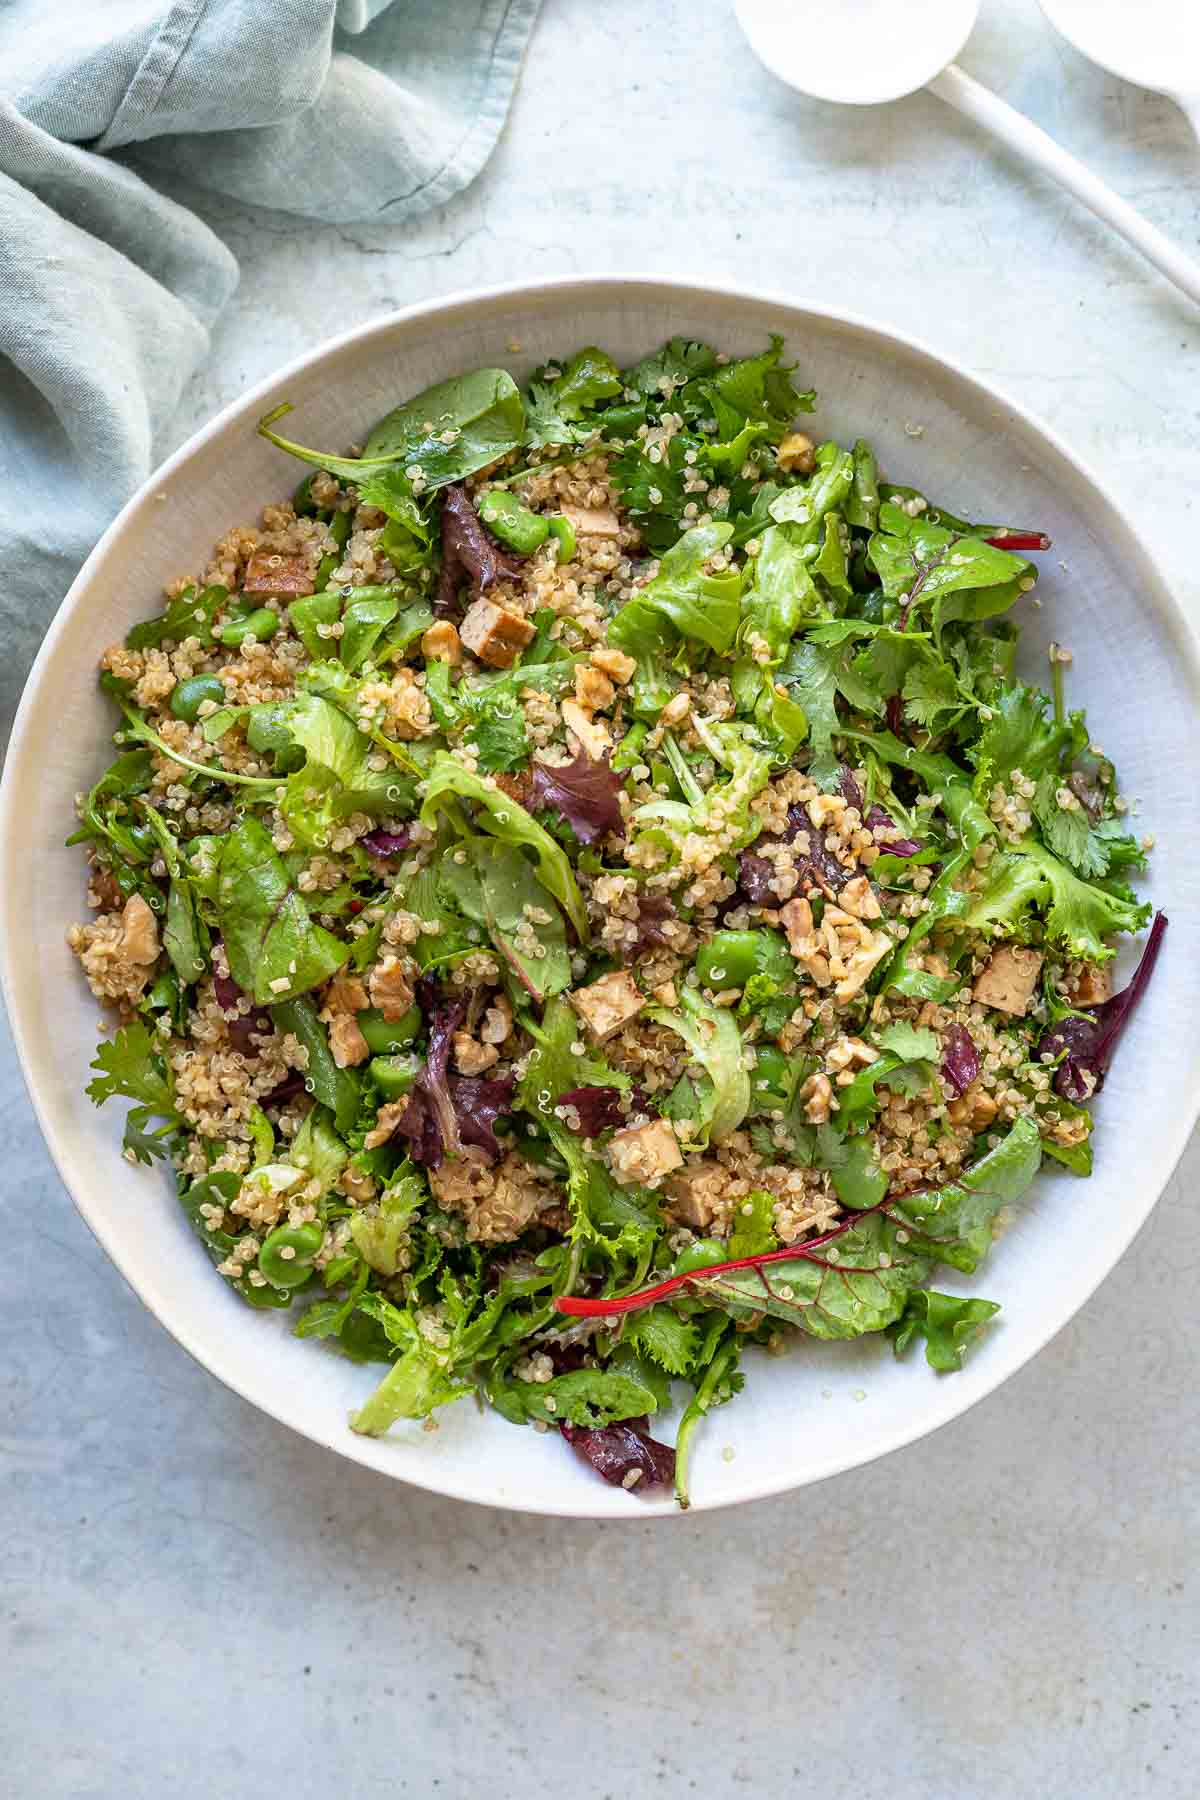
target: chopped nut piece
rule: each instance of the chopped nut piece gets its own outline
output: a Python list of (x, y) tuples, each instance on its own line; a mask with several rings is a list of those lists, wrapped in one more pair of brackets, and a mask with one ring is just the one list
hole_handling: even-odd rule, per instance
[(843, 1036), (832, 1045), (826, 1054), (826, 1065), (836, 1071), (846, 1070), (852, 1067), (865, 1067), (877, 1060), (879, 1053), (876, 1049), (857, 1038)]
[(684, 691), (673, 696), (662, 709), (660, 716), (661, 724), (668, 727), (681, 723), (691, 711), (691, 696)]
[(460, 630), (461, 643), (481, 661), (495, 668), (506, 668), (512, 665), (518, 652), (530, 642), (535, 634), (535, 627), (520, 613), (506, 608), (487, 598), (481, 597), (472, 603), (465, 614)]
[(421, 649), (426, 660), (442, 660), (456, 667), (461, 661), (461, 644), (458, 629), (450, 620), (438, 620), (426, 630), (421, 639)]
[(619, 538), (621, 529), (620, 521), (615, 511), (609, 507), (583, 507), (563, 502), (559, 509), (562, 515), (567, 518), (577, 534), (614, 538)]
[(1016, 1016), (1024, 1016), (1037, 983), (1043, 961), (1042, 953), (1005, 943), (994, 951), (988, 963), (975, 982), (973, 996), (977, 1002)]
[(839, 819), (846, 809), (846, 802), (841, 796), (826, 794), (817, 794), (808, 803), (807, 809), (809, 818), (814, 827), (820, 828)]
[(618, 684), (624, 684), (630, 681), (637, 668), (636, 659), (614, 647), (600, 646), (591, 651), (591, 662)]
[(656, 1119), (640, 1126), (626, 1128), (615, 1133), (607, 1147), (613, 1172), (619, 1182), (636, 1182), (646, 1186), (655, 1186), (668, 1174), (682, 1165), (683, 1158), (671, 1123), (664, 1119)]
[(409, 1103), (408, 1095), (398, 1100), (387, 1102), (379, 1109), (376, 1124), (364, 1139), (364, 1148), (368, 1150), (378, 1147), (388, 1141), (396, 1129)]
[(1107, 1001), (1112, 995), (1112, 980), (1110, 964), (1086, 964), (1072, 982), (1066, 992), (1071, 1005), (1080, 1008), (1089, 1008), (1100, 1005)]
[(847, 882), (838, 893), (838, 902), (841, 908), (860, 920), (874, 919), (881, 916), (881, 908), (878, 898), (865, 875), (860, 875)]
[(328, 1022), (330, 1048), (335, 1063), (340, 1068), (358, 1065), (367, 1060), (370, 1054), (369, 1047), (353, 1015), (347, 1012), (333, 1013)]
[(611, 704), (615, 697), (615, 688), (607, 676), (597, 669), (580, 663), (575, 670), (575, 693), (580, 706), (590, 710), (601, 709)]
[(567, 700), (561, 704), (561, 715), (568, 730), (573, 734), (588, 757), (594, 761), (602, 760), (611, 746), (611, 734), (603, 722), (591, 719), (577, 701)]
[(816, 935), (810, 902), (801, 897), (795, 897), (779, 910), (779, 918), (784, 927), (792, 954), (819, 987), (828, 987), (832, 979), (829, 959)]
[(153, 911), (141, 895), (131, 894), (123, 907), (121, 948), (126, 958), (134, 964), (149, 965), (155, 962), (159, 953), (158, 927)]
[[(377, 1009), (387, 1022), (396, 1022), (403, 1018), (412, 1005), (414, 996), (409, 965), (399, 957), (388, 953), (371, 969), (368, 980), (369, 1003)], [(365, 998), (361, 1005), (368, 1004)]]
[(959, 1125), (969, 1123), (972, 1131), (977, 1133), (987, 1128), (998, 1115), (998, 1104), (991, 1094), (977, 1082), (973, 1082), (962, 1095), (949, 1103), (946, 1109), (947, 1118), (952, 1124)]
[(652, 991), (654, 999), (664, 1006), (673, 1007), (678, 1003), (677, 991), (674, 983), (668, 980), (655, 987)]
[(293, 598), (311, 595), (314, 590), (314, 578), (307, 559), (301, 556), (285, 556), (261, 550), (253, 553), (247, 562), (242, 587), (244, 593), (268, 596)]
[(568, 993), (567, 997), (583, 1019), (596, 1041), (602, 1041), (642, 1010), (647, 1002), (631, 976), (627, 971), (613, 971), (581, 989)]
[(501, 1045), (512, 1031), (513, 1015), (511, 1003), (505, 994), (498, 993), (486, 1011), (479, 1035), (484, 1044)]
[(333, 978), (326, 987), (324, 994), (324, 1007), (331, 1013), (353, 1013), (365, 1009), (369, 1004), (367, 991), (360, 977), (343, 973)]
[(453, 1034), (452, 1043), (455, 1064), (462, 1074), (470, 1076), (480, 1075), (499, 1061), (499, 1052), (495, 1045), (480, 1043), (468, 1031), (462, 1030)]
[(776, 457), (779, 468), (789, 473), (795, 472), (806, 474), (812, 473), (815, 467), (814, 446), (811, 439), (804, 433), (794, 432), (786, 435), (778, 446)]
[(445, 1161), (438, 1169), (429, 1171), (430, 1188), (439, 1204), (465, 1217), (467, 1238), (472, 1242), (503, 1243), (516, 1239), (539, 1214), (545, 1214), (556, 1205), (555, 1190), (536, 1181), (526, 1160), (512, 1152), (493, 1168), (481, 1151), (469, 1150), (459, 1157)]
[(830, 1116), (833, 1093), (832, 1085), (826, 1075), (818, 1073), (809, 1078), (800, 1092), (806, 1118), (813, 1124), (821, 1124), (827, 1122)]

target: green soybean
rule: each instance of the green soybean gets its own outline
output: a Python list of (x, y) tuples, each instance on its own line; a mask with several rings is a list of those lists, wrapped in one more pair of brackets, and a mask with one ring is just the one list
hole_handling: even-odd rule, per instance
[(571, 561), (575, 556), (577, 544), (575, 528), (565, 515), (555, 515), (546, 519), (548, 533), (558, 541), (557, 561), (560, 565)]
[(359, 1028), (372, 1054), (381, 1057), (410, 1045), (420, 1029), (422, 1017), (419, 1007), (412, 1006), (399, 1021), (389, 1021), (376, 1009), (363, 1010), (356, 1015)]
[(375, 1055), (369, 1065), (369, 1073), (385, 1101), (399, 1099), (409, 1092), (422, 1066), (421, 1060), (417, 1056), (410, 1054)]
[(321, 1225), (312, 1223), (298, 1226), (281, 1226), (269, 1233), (261, 1247), (258, 1260), (260, 1272), (276, 1287), (287, 1289), (302, 1286), (312, 1274), (312, 1263), (324, 1240), (324, 1231)]
[(170, 709), (174, 716), (187, 723), (194, 723), (198, 716), (200, 705), (207, 700), (211, 700), (219, 706), (225, 703), (225, 691), (222, 681), (214, 674), (204, 674), (191, 677), (177, 684), (171, 694)]
[(768, 931), (728, 931), (718, 931), (697, 955), (696, 966), (702, 985), (714, 989), (743, 988), (754, 975), (764, 974), (780, 982), (792, 980), (796, 968), (785, 940), (779, 933)]
[(490, 489), (479, 502), (477, 510), (480, 518), (497, 537), (521, 554), (530, 554), (545, 542), (550, 533), (550, 526), (546, 518), (533, 512), (511, 493), (504, 489)]
[(794, 1081), (795, 1067), (791, 1059), (776, 1047), (768, 1045), (756, 1045), (756, 1061), (751, 1075), (752, 1113), (770, 1112), (785, 1107), (789, 1102)]
[(707, 1238), (698, 1240), (684, 1248), (677, 1257), (672, 1272), (674, 1276), (696, 1272), (717, 1263), (728, 1260), (728, 1247), (719, 1240)]
[(645, 723), (637, 722), (629, 730), (619, 744), (612, 758), (611, 768), (619, 771), (632, 768), (642, 760), (641, 751), (649, 728)]
[(276, 613), (267, 608), (259, 608), (241, 617), (230, 620), (216, 632), (216, 636), (223, 644), (235, 648), (247, 640), (264, 642), (271, 638), (278, 629), (280, 621)]

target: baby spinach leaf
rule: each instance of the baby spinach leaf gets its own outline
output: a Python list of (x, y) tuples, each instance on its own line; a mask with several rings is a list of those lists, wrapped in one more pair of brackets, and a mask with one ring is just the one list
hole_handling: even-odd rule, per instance
[[(444, 853), (438, 881), (467, 918), (484, 927), (520, 985), (538, 1002), (565, 990), (571, 982), (571, 961), (566, 942), (565, 925), (558, 907), (534, 873), (522, 850), (513, 844), (492, 839), (469, 838)], [(529, 938), (535, 939), (539, 955), (531, 954)]]
[[(387, 414), (369, 435), (362, 458), (336, 457), (287, 441), (269, 428), (292, 409), (290, 403), (280, 405), (259, 422), (258, 432), (281, 449), (348, 482), (357, 483), (387, 465), (398, 465), (403, 472), (418, 466), (425, 492), (464, 479), (521, 444), (525, 414), (516, 384), (504, 369), (482, 369), (435, 385)], [(400, 489), (397, 477), (388, 485), (393, 505)]]
[(729, 542), (733, 529), (724, 523), (691, 528), (662, 557), (658, 573), (622, 607), (609, 626), (608, 641), (635, 655), (670, 649), (680, 636), (695, 639), (721, 655), (731, 647), (738, 626), (741, 577), (735, 570), (713, 575), (704, 573), (704, 563)]
[(205, 649), (214, 643), (213, 627), (215, 619), (225, 606), (228, 599), (228, 589), (215, 583), (198, 592), (190, 585), (171, 601), (165, 613), (153, 619), (136, 624), (127, 635), (126, 642), (128, 648), (135, 651), (158, 646), (168, 639), (179, 643), (194, 636)]
[(317, 1101), (330, 1110), (338, 1133), (349, 1131), (354, 1123), (359, 1109), (360, 1081), (352, 1070), (339, 1068), (332, 1057), (326, 1028), (320, 1019), (314, 1002), (305, 995), (270, 1006), (270, 1015), (278, 1031), (293, 1033), (306, 1051), (305, 1082)]
[[(934, 524), (921, 515), (914, 517), (887, 501), (879, 509), (879, 527), (868, 544), (868, 556), (888, 596), (902, 601), (907, 612), (919, 603), (923, 609), (932, 606), (935, 630), (956, 618), (980, 618), (1008, 609), (1035, 575), (1032, 565), (1022, 558), (974, 537)], [(980, 595), (968, 601), (960, 598), (971, 590), (987, 590), (986, 596)]]
[(995, 1220), (1001, 1209), (1021, 1196), (1030, 1186), (1042, 1160), (1042, 1145), (1036, 1121), (1022, 1116), (1013, 1125), (1003, 1140), (957, 1179), (934, 1190), (907, 1195), (887, 1205), (891, 1218), (911, 1232), (910, 1252), (973, 1273), (991, 1245)]
[(342, 616), (343, 631), (338, 647), (339, 658), (348, 670), (356, 672), (371, 655), (385, 630), (396, 618), (400, 609), (399, 599), (395, 592), (382, 587), (357, 589), (345, 598)]
[(221, 842), (217, 891), (217, 917), (234, 981), (261, 1006), (290, 998), (329, 979), (345, 960), (350, 948), (312, 921), (302, 898), (260, 819), (246, 816)]
[(967, 1299), (918, 1288), (909, 1295), (903, 1315), (890, 1329), (896, 1356), (901, 1357), (916, 1337), (924, 1337), (927, 1363), (938, 1372), (952, 1372), (961, 1368), (965, 1353), (985, 1325), (1000, 1309), (999, 1304), (976, 1298)]
[(467, 799), (477, 808), (475, 823), (483, 830), (505, 842), (533, 850), (542, 884), (564, 908), (582, 944), (588, 941), (589, 929), (586, 909), (569, 860), (564, 850), (523, 808), (492, 783), (465, 768), (446, 752), (437, 752), (426, 780), (422, 822), (428, 825), (436, 824), (440, 814), (449, 810), (453, 819), (456, 799)]
[(548, 381), (543, 371), (531, 381), (526, 398), (525, 444), (529, 447), (565, 445), (584, 440), (599, 424), (599, 419), (589, 417), (601, 400), (613, 398), (621, 393), (622, 381), (616, 366), (604, 352), (595, 348), (585, 348), (572, 357), (555, 381)]
[(328, 627), (340, 620), (342, 605), (341, 595), (331, 589), (293, 602), (288, 607), (289, 621), (311, 657), (317, 662), (329, 655), (335, 644), (334, 638), (322, 636), (320, 626)]

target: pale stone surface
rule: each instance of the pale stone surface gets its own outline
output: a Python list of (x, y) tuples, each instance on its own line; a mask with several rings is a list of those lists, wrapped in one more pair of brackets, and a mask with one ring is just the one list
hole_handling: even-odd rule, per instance
[[(728, 1796), (764, 1786), (844, 1800), (1177, 1797), (1196, 1792), (1198, 1636), (1196, 1599), (1197, 1257), (1186, 1211), (1200, 1168), (1195, 1144), (1141, 1238), (1092, 1302), (1030, 1368), (936, 1438), (799, 1495), (676, 1524), (604, 1526), (496, 1514), (414, 1493), (343, 1462), (257, 1415), (190, 1362), (123, 1285), (72, 1209), (44, 1150), (9, 1055), (0, 1100), (10, 1253), (3, 1274), (0, 1755), (14, 1795), (241, 1800), (274, 1781), (296, 1796), (463, 1794)], [(1196, 310), (1064, 196), (1009, 161), (931, 97), (857, 115), (797, 99), (755, 64), (723, 0), (617, 7), (547, 0), (508, 133), (482, 181), (415, 234), (321, 228), (199, 204), (243, 259), (244, 281), (179, 424), (179, 438), (250, 383), (329, 334), (412, 299), (497, 280), (619, 267), (744, 281), (858, 310), (917, 334), (1008, 388), (1096, 465), (1137, 517), (1183, 597), (1200, 602), (1190, 527), (1200, 475)], [(1199, 155), (1174, 107), (1095, 72), (1051, 36), (1031, 0), (993, 0), (963, 63), (1077, 150), (1160, 225), (1195, 246)]]

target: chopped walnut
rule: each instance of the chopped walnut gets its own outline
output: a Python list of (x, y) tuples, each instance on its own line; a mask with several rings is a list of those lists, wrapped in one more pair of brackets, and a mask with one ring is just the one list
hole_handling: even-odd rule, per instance
[(139, 965), (153, 965), (159, 954), (159, 942), (157, 922), (153, 911), (140, 894), (135, 893), (129, 896), (123, 909), (121, 948), (129, 961)]
[(505, 994), (497, 993), (485, 1013), (479, 1035), (484, 1044), (502, 1045), (511, 1032), (513, 1023), (513, 1013), (511, 1003)]
[(806, 1117), (812, 1124), (821, 1124), (827, 1122), (830, 1116), (833, 1093), (833, 1088), (828, 1076), (818, 1073), (809, 1078), (800, 1091), (800, 1097)]
[[(367, 985), (370, 1004), (376, 1008), (387, 1022), (399, 1022), (413, 1005), (414, 993), (411, 980), (411, 963), (391, 954), (384, 956), (370, 971)], [(364, 997), (363, 1006), (368, 1003)]]
[(328, 1028), (330, 1047), (335, 1064), (340, 1068), (355, 1066), (367, 1060), (370, 1055), (369, 1047), (353, 1014), (339, 1012), (332, 1015), (328, 1021)]
[(591, 718), (576, 700), (564, 700), (560, 709), (564, 724), (591, 760), (598, 761), (603, 759), (611, 746), (612, 739), (608, 728), (603, 722)]
[(576, 698), (582, 707), (590, 711), (603, 708), (611, 704), (615, 697), (615, 686), (603, 672), (582, 662), (576, 666), (574, 677)]
[(480, 1075), (499, 1061), (499, 1052), (494, 1044), (481, 1043), (464, 1029), (454, 1033), (452, 1040), (455, 1065), (462, 1074), (469, 1076)]
[(426, 630), (421, 639), (421, 651), (427, 661), (440, 660), (455, 666), (461, 662), (461, 643), (457, 627), (449, 620), (438, 620)]
[(813, 441), (805, 433), (793, 432), (786, 435), (777, 447), (776, 460), (780, 469), (788, 473), (811, 474), (816, 466)]
[(614, 647), (599, 646), (591, 651), (591, 662), (615, 682), (622, 685), (628, 683), (636, 671), (637, 665), (636, 659)]
[(973, 1082), (962, 1094), (947, 1105), (946, 1114), (949, 1121), (955, 1125), (969, 1124), (972, 1131), (977, 1133), (987, 1128), (997, 1116), (998, 1104), (992, 1095), (977, 1082)]
[(845, 883), (838, 894), (838, 903), (842, 909), (860, 920), (874, 919), (881, 917), (881, 905), (866, 875), (860, 875)]

